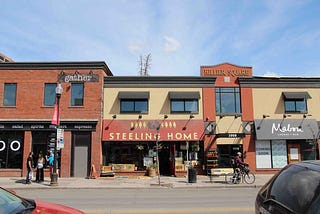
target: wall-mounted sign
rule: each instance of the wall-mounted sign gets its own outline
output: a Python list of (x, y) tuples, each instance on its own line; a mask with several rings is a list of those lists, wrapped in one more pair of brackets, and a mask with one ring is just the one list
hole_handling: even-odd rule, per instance
[[(43, 122), (44, 121), (38, 122), (39, 121), (29, 122), (23, 122), (25, 121), (18, 122), (6, 121), (0, 123), (0, 131), (5, 130), (32, 130), (32, 131), (36, 130), (41, 131), (46, 131), (51, 130), (56, 128), (56, 126), (51, 124), (51, 121)], [(60, 126), (58, 126), (62, 129), (70, 131), (70, 130), (75, 131), (92, 131), (96, 130), (97, 121), (91, 121), (80, 123), (76, 121), (69, 121), (67, 122), (61, 122)]]
[(68, 73), (64, 73), (63, 71), (59, 74), (58, 78), (58, 82), (98, 82), (99, 80), (99, 75), (95, 74), (91, 71), (87, 74), (79, 73), (77, 70), (76, 72), (72, 74)]
[(161, 127), (158, 130), (149, 124), (156, 124), (156, 121), (146, 120), (133, 121), (127, 120), (104, 120), (102, 138), (103, 141), (156, 141), (158, 136), (159, 141), (198, 141), (203, 135), (203, 120), (170, 120), (160, 121), (157, 127)]
[(235, 65), (228, 63), (225, 63), (221, 64), (213, 66), (201, 66), (201, 75), (204, 76), (216, 76), (231, 77), (248, 76), (252, 76), (252, 67), (242, 66)]
[(255, 120), (254, 122), (255, 124), (256, 138), (260, 140), (286, 139), (316, 139), (317, 135), (319, 131), (318, 125), (316, 120), (312, 119), (307, 119), (301, 118), (303, 119), (269, 119)]
[(204, 69), (203, 72), (204, 76), (234, 76), (232, 77), (239, 76), (250, 76), (251, 74), (251, 70), (247, 69), (223, 69), (207, 68), (208, 69)]
[(243, 138), (245, 137), (245, 133), (220, 133), (215, 135), (217, 136), (215, 137), (220, 138)]

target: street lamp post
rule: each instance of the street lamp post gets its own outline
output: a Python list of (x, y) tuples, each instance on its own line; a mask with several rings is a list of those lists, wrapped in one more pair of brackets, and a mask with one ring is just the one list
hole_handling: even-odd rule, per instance
[[(58, 142), (60, 139), (59, 140), (57, 135), (54, 148), (54, 153), (53, 168), (53, 172), (51, 178), (51, 183), (50, 181), (51, 186), (55, 186), (58, 185), (58, 181), (57, 166), (57, 148)], [(60, 125), (60, 100), (63, 89), (60, 83), (59, 82), (55, 90), (56, 94), (57, 104), (57, 115), (56, 122), (57, 120), (57, 125), (56, 132)]]

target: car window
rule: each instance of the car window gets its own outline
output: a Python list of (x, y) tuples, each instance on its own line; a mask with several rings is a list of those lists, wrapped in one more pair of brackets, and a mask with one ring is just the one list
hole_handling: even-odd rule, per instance
[(298, 213), (305, 213), (311, 205), (316, 206), (314, 202), (319, 199), (320, 173), (316, 171), (307, 168), (294, 165), (291, 166), (283, 170), (274, 181), (270, 189), (268, 198), (273, 199), (287, 207)]
[(1, 188), (0, 189), (0, 213), (12, 213), (14, 210), (15, 212), (23, 209), (29, 205), (28, 202), (27, 202), (13, 194)]

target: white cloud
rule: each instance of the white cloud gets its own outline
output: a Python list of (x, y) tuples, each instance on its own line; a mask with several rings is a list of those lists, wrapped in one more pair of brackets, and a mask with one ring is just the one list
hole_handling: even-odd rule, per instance
[(172, 37), (165, 36), (164, 38), (165, 42), (163, 49), (166, 52), (173, 52), (177, 51), (180, 47), (181, 46), (179, 41)]
[(141, 51), (144, 47), (145, 45), (143, 43), (139, 42), (130, 42), (128, 46), (129, 51), (132, 52), (137, 52)]
[(267, 72), (264, 74), (262, 75), (265, 77), (278, 77), (282, 76), (274, 72), (269, 72), (271, 71)]

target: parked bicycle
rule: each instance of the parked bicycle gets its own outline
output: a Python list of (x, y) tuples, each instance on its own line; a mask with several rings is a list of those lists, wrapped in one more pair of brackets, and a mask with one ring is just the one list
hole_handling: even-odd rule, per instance
[(244, 182), (248, 184), (251, 184), (255, 182), (255, 176), (250, 170), (248, 165), (246, 165), (246, 166), (242, 168), (238, 168), (234, 169), (234, 172), (226, 175), (225, 178), (226, 183), (231, 184), (238, 184), (242, 182), (242, 183)]

